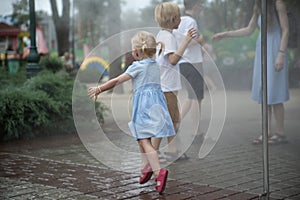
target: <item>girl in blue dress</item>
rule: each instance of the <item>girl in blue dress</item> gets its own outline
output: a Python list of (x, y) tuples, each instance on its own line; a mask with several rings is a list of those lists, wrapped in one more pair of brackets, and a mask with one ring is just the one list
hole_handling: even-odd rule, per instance
[[(288, 65), (287, 46), (289, 33), (288, 29), (288, 19), (286, 7), (284, 0), (269, 0), (267, 3), (267, 59), (267, 92), (269, 116), (274, 113), (275, 123), (276, 121), (275, 133), (269, 136), (269, 144), (287, 143), (285, 132), (284, 134), (284, 102), (289, 101), (288, 78)], [(254, 32), (255, 29), (261, 27), (261, 0), (256, 0), (252, 17), (247, 27), (237, 30), (218, 33), (213, 36), (214, 40), (231, 37), (237, 37), (249, 35)], [(258, 103), (262, 102), (261, 60), (261, 34), (258, 35), (256, 46), (256, 52), (255, 56), (252, 86), (252, 99)], [(262, 144), (262, 136), (260, 136), (252, 142), (255, 144)], [(271, 123), (271, 117), (269, 117), (269, 126)]]
[(160, 80), (160, 71), (159, 66), (153, 58), (155, 56), (157, 46), (160, 46), (159, 54), (161, 52), (163, 47), (163, 43), (157, 43), (154, 36), (150, 33), (144, 31), (140, 31), (131, 40), (133, 50), (132, 54), (136, 61), (121, 75), (108, 81), (102, 85), (95, 87), (90, 87), (88, 90), (88, 95), (92, 98), (96, 98), (102, 92), (111, 89), (117, 85), (129, 80), (132, 79), (133, 88), (134, 90), (132, 119), (129, 125), (131, 132), (138, 142), (142, 156), (143, 161), (140, 180), (140, 184), (146, 183), (154, 173), (156, 177), (155, 180), (157, 182), (156, 189), (161, 194), (165, 188), (168, 172), (169, 171), (161, 169), (157, 153), (151, 142), (151, 138), (161, 138), (175, 135), (175, 133), (171, 119), (169, 114), (164, 95), (161, 89)]

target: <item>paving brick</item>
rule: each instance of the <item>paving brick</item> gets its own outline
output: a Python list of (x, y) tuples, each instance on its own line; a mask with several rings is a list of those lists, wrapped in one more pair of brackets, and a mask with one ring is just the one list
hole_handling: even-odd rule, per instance
[(244, 193), (239, 193), (231, 195), (227, 197), (225, 197), (231, 200), (248, 200), (253, 199), (258, 197), (257, 195)]
[(185, 188), (191, 190), (196, 193), (201, 195), (214, 192), (221, 190), (220, 188), (211, 187), (203, 185), (199, 185), (189, 184), (188, 185), (184, 185), (180, 187)]
[[(105, 166), (90, 154), (82, 144), (78, 136), (56, 136), (25, 141), (16, 141), (0, 145), (0, 199), (8, 198), (8, 194), (13, 194), (15, 199), (95, 199), (166, 199), (214, 199), (233, 200), (258, 199), (258, 195), (262, 192), (263, 181), (262, 164), (262, 150), (261, 145), (252, 145), (253, 132), (259, 132), (259, 120), (256, 113), (248, 117), (249, 112), (255, 112), (246, 101), (235, 101), (247, 115), (240, 114), (233, 116), (239, 109), (228, 109), (228, 119), (224, 125), (224, 130), (218, 143), (210, 154), (202, 160), (197, 157), (201, 144), (201, 140), (195, 140), (186, 153), (191, 158), (187, 161), (178, 161), (166, 167), (171, 171), (164, 195), (158, 195), (154, 188), (155, 184), (153, 180), (144, 185), (138, 184), (140, 173), (128, 173), (113, 170)], [(300, 129), (298, 121), (300, 117), (299, 104), (292, 103), (292, 107), (286, 106), (287, 114), (286, 126), (289, 139), (289, 145), (270, 146), (269, 150), (270, 156), (270, 183), (271, 199), (298, 200), (300, 195), (299, 150), (298, 146), (300, 137), (297, 133)], [(107, 136), (116, 146), (138, 153), (138, 146), (132, 138), (123, 133), (115, 122), (109, 121), (102, 126), (103, 130), (107, 130)], [(124, 169), (134, 169), (139, 167), (139, 158), (121, 161)], [(233, 99), (240, 99), (242, 94), (245, 98), (249, 93), (239, 92), (229, 92), (230, 104)], [(210, 120), (204, 113), (201, 124), (209, 124)], [(296, 94), (297, 99), (300, 95), (300, 91), (291, 91)], [(126, 96), (121, 96), (119, 100), (126, 99)], [(128, 121), (122, 121), (125, 126)], [(162, 145), (167, 144), (164, 139)], [(111, 99), (107, 98), (108, 104)]]
[(228, 197), (235, 194), (239, 193), (240, 192), (230, 190), (222, 189), (224, 190), (219, 190), (204, 194), (200, 196), (202, 198), (200, 199), (210, 200), (223, 198)]
[(288, 197), (288, 198), (285, 199), (287, 200), (299, 200), (300, 198), (300, 194), (297, 195)]
[(190, 194), (183, 193), (180, 193), (176, 194), (167, 195), (162, 199), (171, 200), (178, 200), (191, 199), (193, 196)]

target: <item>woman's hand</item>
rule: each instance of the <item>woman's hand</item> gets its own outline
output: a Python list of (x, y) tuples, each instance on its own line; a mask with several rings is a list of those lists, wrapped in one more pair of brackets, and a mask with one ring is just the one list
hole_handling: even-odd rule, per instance
[(214, 35), (213, 34), (212, 41), (218, 41), (227, 37), (227, 32), (220, 32), (222, 33), (218, 33)]
[(275, 70), (276, 71), (278, 72), (282, 70), (284, 65), (284, 53), (280, 52), (279, 52), (276, 59), (274, 66)]

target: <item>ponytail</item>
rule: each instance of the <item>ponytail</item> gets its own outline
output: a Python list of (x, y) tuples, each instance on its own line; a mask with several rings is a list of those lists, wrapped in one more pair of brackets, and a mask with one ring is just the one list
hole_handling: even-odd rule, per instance
[(164, 43), (160, 42), (157, 42), (156, 45), (160, 47), (158, 53), (159, 56), (162, 52), (164, 48)]
[(157, 50), (157, 46), (159, 46), (158, 52), (159, 50), (159, 55), (161, 54), (164, 48), (164, 44), (161, 42), (156, 42), (154, 35), (148, 32), (144, 31), (139, 31), (131, 40), (133, 48), (140, 49), (142, 53), (143, 53), (145, 57), (149, 57), (151, 58), (155, 55)]
[(146, 41), (143, 41), (142, 44), (142, 48), (141, 46), (142, 52), (143, 54), (147, 55), (147, 46)]

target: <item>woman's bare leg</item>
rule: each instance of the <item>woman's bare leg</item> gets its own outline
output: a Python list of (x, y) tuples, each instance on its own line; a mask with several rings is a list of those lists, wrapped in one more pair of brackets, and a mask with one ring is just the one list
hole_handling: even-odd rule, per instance
[(276, 123), (276, 133), (282, 135), (284, 134), (284, 107), (283, 103), (279, 103), (281, 104), (277, 104), (273, 105), (273, 110)]

